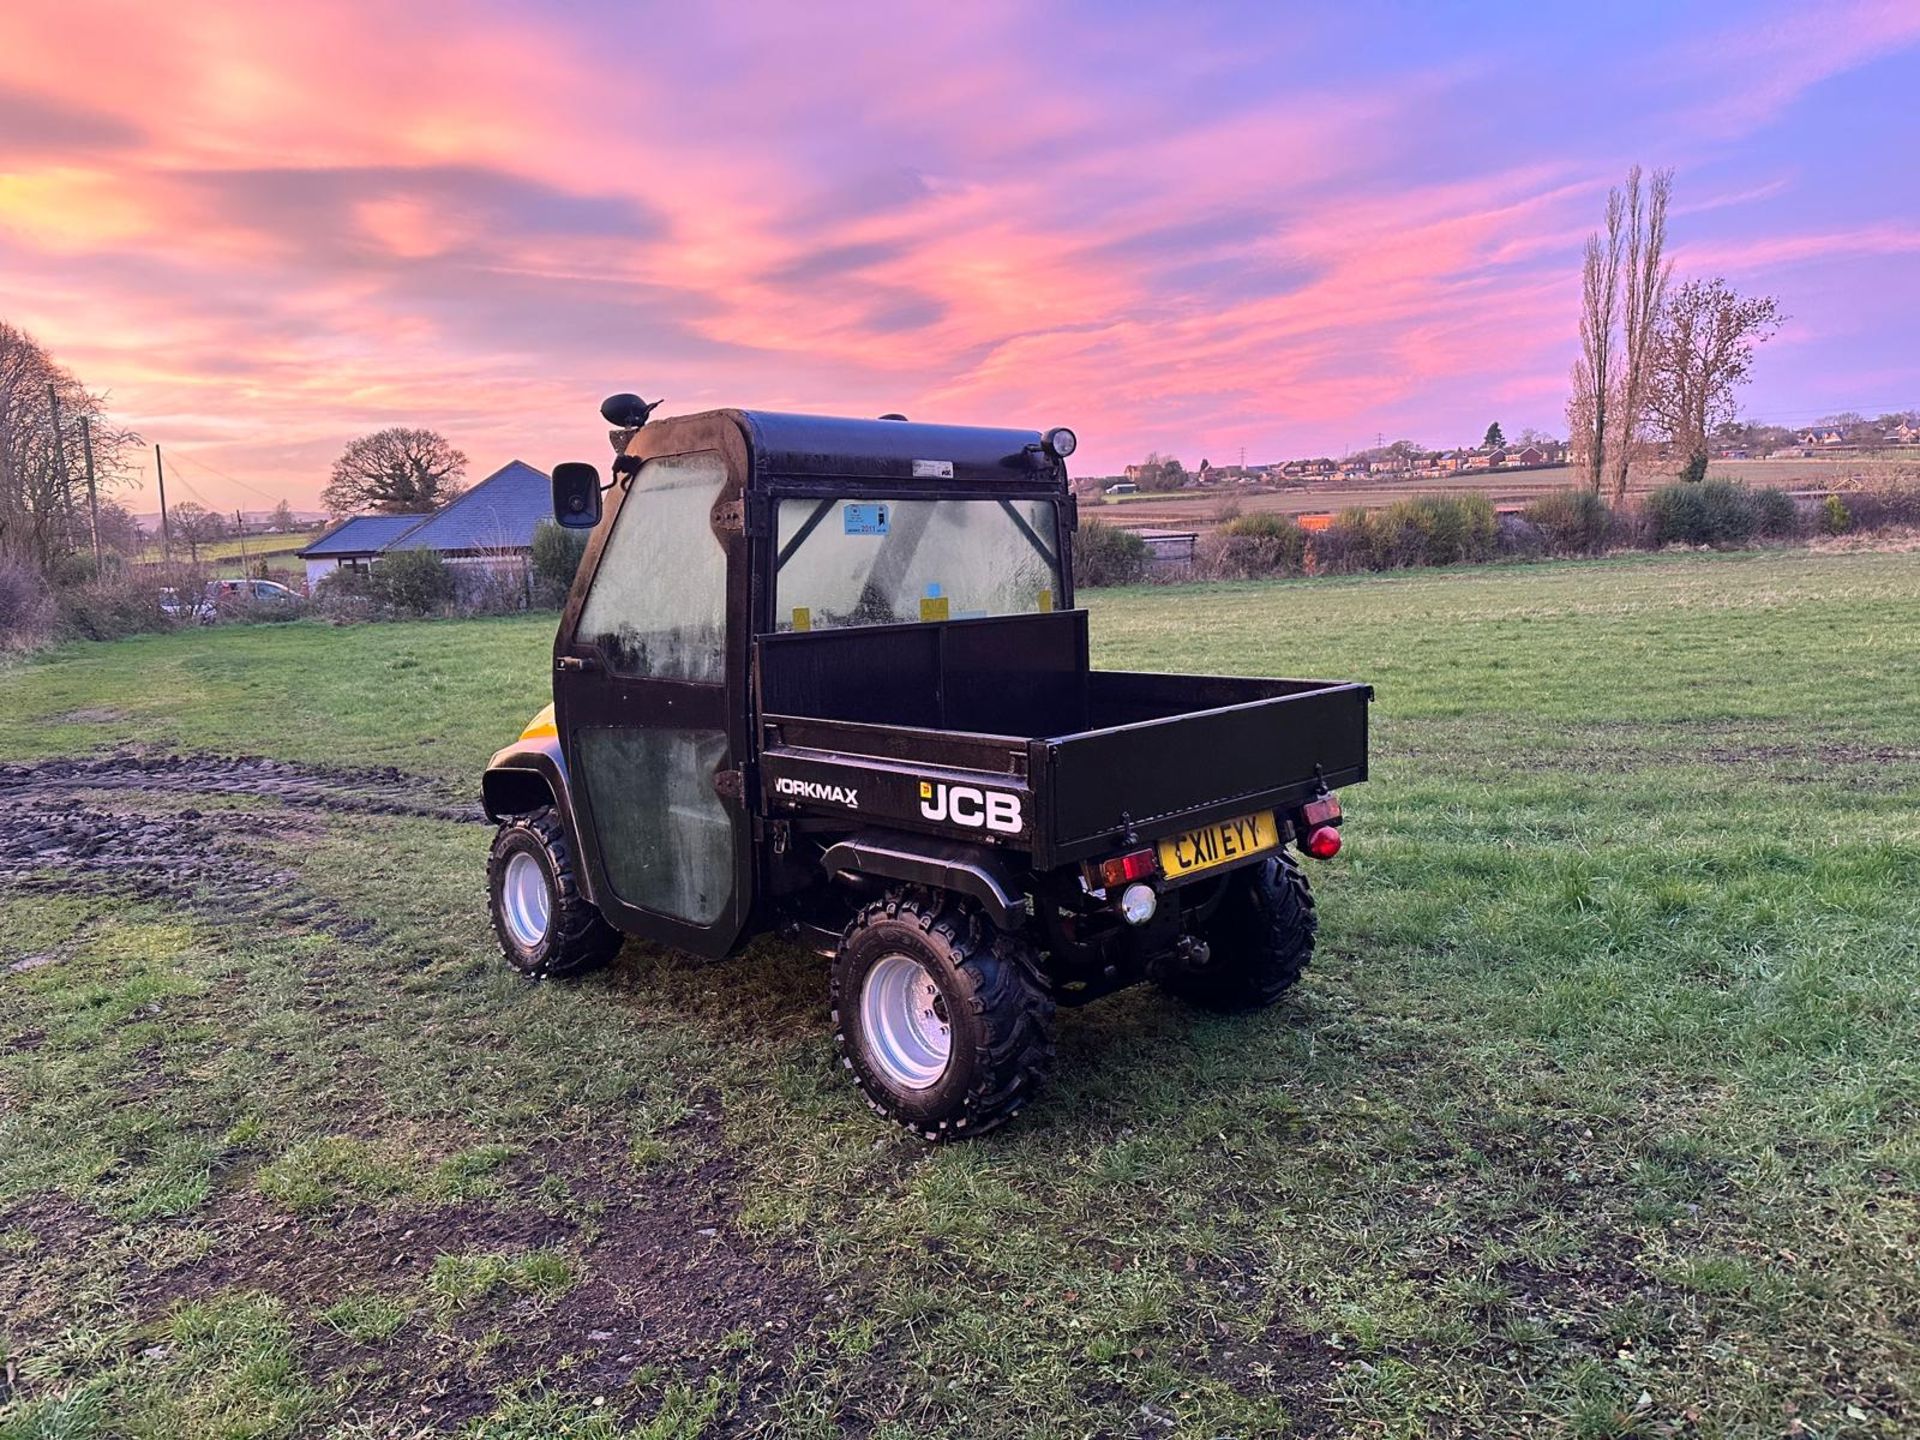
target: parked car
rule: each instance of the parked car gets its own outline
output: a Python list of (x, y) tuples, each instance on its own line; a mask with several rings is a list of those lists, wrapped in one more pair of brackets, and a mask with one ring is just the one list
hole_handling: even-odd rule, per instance
[(198, 619), (201, 624), (211, 623), (215, 617), (213, 604), (205, 598), (194, 601), (186, 600), (174, 587), (162, 587), (158, 593), (158, 604), (162, 613), (175, 620)]
[(273, 607), (290, 609), (300, 607), (304, 597), (286, 585), (268, 580), (246, 578), (242, 579), (219, 579), (208, 582), (206, 593), (206, 604), (215, 611), (221, 608)]

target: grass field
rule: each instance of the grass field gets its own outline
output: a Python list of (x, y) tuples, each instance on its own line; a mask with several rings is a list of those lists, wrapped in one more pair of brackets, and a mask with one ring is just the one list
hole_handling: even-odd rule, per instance
[[(1573, 469), (1564, 466), (1497, 472), (1469, 472), (1443, 477), (1371, 479), (1336, 483), (1319, 482), (1266, 494), (1240, 494), (1226, 484), (1203, 491), (1109, 497), (1104, 503), (1083, 497), (1089, 515), (1123, 526), (1206, 530), (1218, 523), (1223, 508), (1232, 505), (1244, 513), (1262, 512), (1295, 515), (1333, 512), (1349, 506), (1376, 508), (1410, 497), (1484, 495), (1496, 506), (1523, 506), (1547, 492), (1574, 487), (1579, 482)], [(1709, 474), (1740, 480), (1752, 486), (1804, 491), (1899, 480), (1910, 485), (1920, 473), (1920, 453), (1892, 451), (1865, 457), (1715, 461)], [(1628, 493), (1637, 496), (1677, 478), (1669, 474), (1636, 470)]]
[[(867, 1114), (833, 1062), (822, 961), (772, 942), (708, 968), (632, 945), (612, 970), (579, 984), (521, 985), (493, 952), (482, 907), (483, 826), (455, 818), (485, 756), (542, 702), (552, 617), (359, 627), (226, 627), (65, 649), (0, 672), (0, 792), (14, 797), (1, 855), (0, 1042), (0, 1436), (628, 1436), (1911, 1435), (1920, 1431), (1920, 725), (1920, 555), (1783, 551), (1094, 593), (1095, 656), (1106, 666), (1358, 677), (1376, 684), (1374, 780), (1349, 792), (1346, 853), (1315, 873), (1323, 923), (1315, 970), (1278, 1011), (1219, 1019), (1137, 990), (1063, 1016), (1056, 1084), (1005, 1133), (932, 1152)], [(260, 761), (155, 763), (166, 752), (329, 764), (333, 776)]]
[[(245, 565), (266, 559), (274, 569), (299, 569), (296, 553), (323, 533), (322, 527), (296, 533), (232, 537), (203, 544), (198, 551), (199, 562), (219, 574), (239, 576)], [(158, 563), (164, 558), (161, 546), (155, 541), (138, 558), (145, 563)], [(189, 558), (189, 548), (182, 542), (176, 542), (173, 548), (174, 560), (184, 562)]]

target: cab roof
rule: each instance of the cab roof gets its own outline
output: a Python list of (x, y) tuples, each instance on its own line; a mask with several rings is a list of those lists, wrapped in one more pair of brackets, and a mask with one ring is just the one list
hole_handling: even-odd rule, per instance
[(1064, 469), (1043, 452), (1040, 431), (820, 416), (736, 409), (728, 412), (746, 431), (756, 477), (824, 477), (916, 481), (932, 485), (944, 480), (1022, 484), (1064, 483)]

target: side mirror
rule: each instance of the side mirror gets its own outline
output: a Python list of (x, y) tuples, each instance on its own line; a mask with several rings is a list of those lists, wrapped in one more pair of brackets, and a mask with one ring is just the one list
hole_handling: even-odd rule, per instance
[(555, 521), (565, 528), (592, 529), (599, 523), (602, 514), (600, 477), (596, 466), (584, 462), (563, 462), (554, 467), (551, 484)]

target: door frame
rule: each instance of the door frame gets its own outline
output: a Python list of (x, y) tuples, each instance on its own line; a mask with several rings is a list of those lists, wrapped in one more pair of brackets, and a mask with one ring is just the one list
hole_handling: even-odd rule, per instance
[[(756, 900), (750, 777), (752, 751), (747, 680), (750, 570), (743, 501), (750, 473), (750, 454), (739, 422), (726, 411), (661, 421), (638, 430), (625, 447), (631, 468), (608, 489), (605, 512), (581, 561), (581, 570), (596, 582), (603, 553), (631, 496), (629, 477), (647, 459), (716, 452), (726, 464), (727, 479), (710, 512), (710, 531), (725, 555), (725, 624), (723, 680), (718, 684), (618, 675), (599, 645), (578, 639), (579, 622), (591, 586), (573, 586), (554, 642), (553, 677), (556, 723), (569, 768), (577, 824), (575, 836), (587, 898), (622, 932), (713, 959), (729, 954), (748, 931)], [(583, 730), (684, 728), (720, 729), (727, 737), (727, 755), (714, 778), (715, 790), (731, 821), (734, 846), (734, 891), (726, 913), (705, 927), (624, 901), (612, 887), (593, 809), (593, 787), (577, 737)]]

